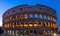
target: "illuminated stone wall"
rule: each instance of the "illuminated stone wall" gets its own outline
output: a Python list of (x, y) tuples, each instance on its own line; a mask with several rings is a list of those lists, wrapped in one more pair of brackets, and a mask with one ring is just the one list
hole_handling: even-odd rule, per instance
[[(42, 5), (37, 4), (37, 5), (32, 6), (26, 5), (17, 6), (10, 9), (6, 11), (3, 15), (3, 25), (4, 29), (8, 31), (8, 33), (12, 34), (13, 32), (13, 35), (15, 31), (15, 34), (19, 34), (17, 33), (21, 34), (31, 34), (33, 33), (36, 34), (34, 33), (39, 34), (42, 32), (40, 31), (44, 32), (48, 31), (47, 32), (51, 31), (49, 32), (53, 31), (53, 28), (55, 32), (56, 31), (58, 26), (57, 23), (56, 11), (53, 9), (49, 7)], [(25, 33), (23, 33), (23, 32), (24, 32)]]

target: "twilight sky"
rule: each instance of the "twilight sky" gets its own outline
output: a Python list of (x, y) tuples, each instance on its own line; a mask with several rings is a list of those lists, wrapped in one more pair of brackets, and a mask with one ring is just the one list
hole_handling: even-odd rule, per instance
[(4, 12), (13, 7), (18, 6), (23, 4), (27, 4), (31, 5), (40, 4), (51, 7), (52, 8), (56, 10), (57, 16), (57, 20), (58, 18), (57, 22), (59, 27), (60, 27), (60, 0), (0, 0), (0, 26), (2, 26), (2, 16)]

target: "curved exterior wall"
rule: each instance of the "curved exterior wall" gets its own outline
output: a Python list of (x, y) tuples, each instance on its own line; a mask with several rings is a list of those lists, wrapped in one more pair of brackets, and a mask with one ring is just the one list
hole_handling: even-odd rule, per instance
[(6, 29), (9, 34), (15, 34), (13, 33), (20, 35), (17, 33), (24, 34), (32, 34), (30, 33), (35, 34), (40, 34), (42, 30), (42, 32), (47, 32), (51, 31), (49, 32), (54, 31), (55, 32), (56, 31), (58, 26), (57, 27), (57, 22), (56, 11), (53, 9), (49, 7), (42, 5), (36, 4), (38, 5), (31, 6), (27, 5), (23, 5), (12, 8), (6, 11), (3, 15), (3, 26), (5, 31)]

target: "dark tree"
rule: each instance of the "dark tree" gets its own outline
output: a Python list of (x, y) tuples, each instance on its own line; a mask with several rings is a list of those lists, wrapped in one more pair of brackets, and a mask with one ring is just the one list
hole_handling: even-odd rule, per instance
[(2, 34), (4, 32), (0, 27), (0, 34)]

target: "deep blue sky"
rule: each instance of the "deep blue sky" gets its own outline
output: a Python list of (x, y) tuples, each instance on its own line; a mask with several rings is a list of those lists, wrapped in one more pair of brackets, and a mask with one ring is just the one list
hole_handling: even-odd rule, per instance
[(27, 4), (31, 5), (40, 4), (51, 7), (52, 8), (56, 10), (57, 16), (58, 21), (57, 21), (59, 28), (60, 26), (60, 1), (59, 3), (60, 0), (0, 0), (0, 26), (2, 26), (2, 16), (4, 12), (13, 7), (18, 6), (22, 4)]

